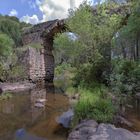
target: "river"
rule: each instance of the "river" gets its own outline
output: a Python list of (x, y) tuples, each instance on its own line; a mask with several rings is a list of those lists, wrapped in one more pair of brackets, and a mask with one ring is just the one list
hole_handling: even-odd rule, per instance
[[(61, 114), (69, 109), (69, 103), (68, 98), (64, 95), (63, 90), (62, 90), (51, 85), (52, 86), (50, 86), (46, 88), (36, 88), (32, 90), (21, 92), (12, 93), (13, 97), (7, 100), (2, 100), (0, 103), (0, 140), (52, 140), (66, 140), (67, 134), (67, 129), (58, 124), (57, 121), (58, 118)], [(46, 99), (45, 104), (43, 107), (38, 105), (36, 101), (39, 99)]]
[(131, 123), (131, 125), (130, 126), (123, 124), (120, 125), (119, 123), (119, 127), (122, 127), (129, 130), (133, 132), (133, 131), (140, 132), (140, 98), (132, 97), (133, 96), (128, 96), (127, 98), (127, 95), (124, 99), (123, 103), (121, 107), (121, 111), (124, 117), (125, 117), (127, 121)]
[[(70, 108), (69, 100), (67, 96), (65, 94), (65, 90), (67, 86), (66, 82), (62, 81), (57, 81), (54, 87), (53, 83), (47, 87), (43, 88), (37, 88), (30, 90), (19, 92), (11, 93), (13, 97), (7, 100), (1, 100), (0, 103), (0, 140), (67, 140), (68, 130), (61, 125), (57, 123), (58, 118), (65, 112)], [(122, 108), (121, 108), (124, 116), (128, 121), (132, 123), (132, 124), (131, 128), (125, 125), (119, 124), (118, 127), (122, 127), (132, 131), (135, 131), (140, 132), (140, 99), (133, 98), (128, 97), (124, 102)], [(37, 103), (38, 99), (45, 99), (44, 104), (45, 105), (41, 106)]]

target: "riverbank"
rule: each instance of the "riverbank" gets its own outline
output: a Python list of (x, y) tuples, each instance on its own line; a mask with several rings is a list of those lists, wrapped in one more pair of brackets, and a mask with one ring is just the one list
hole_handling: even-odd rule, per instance
[(21, 81), (23, 82), (9, 83), (10, 82), (4, 83), (0, 83), (0, 88), (2, 92), (12, 91), (17, 92), (26, 90), (34, 88), (36, 85), (32, 83), (31, 83), (28, 81)]

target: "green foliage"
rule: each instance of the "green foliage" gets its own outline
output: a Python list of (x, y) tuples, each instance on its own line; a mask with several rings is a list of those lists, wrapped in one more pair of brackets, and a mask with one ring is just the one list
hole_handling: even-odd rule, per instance
[(107, 64), (106, 60), (102, 59), (98, 59), (100, 60), (96, 60), (96, 62), (91, 64), (92, 63), (87, 63), (80, 66), (77, 71), (74, 78), (73, 79), (75, 88), (76, 87), (81, 84), (83, 84), (88, 87), (91, 85), (94, 86), (96, 86), (96, 83), (106, 83), (106, 82), (105, 78), (104, 73), (106, 73), (107, 69), (107, 65), (106, 62)]
[(0, 79), (3, 81), (8, 81), (13, 82), (21, 80), (25, 80), (27, 77), (25, 69), (22, 65), (19, 65), (15, 64), (15, 65), (10, 68), (12, 69), (8, 69), (4, 68), (4, 67), (1, 63), (0, 66)]
[(117, 60), (115, 61), (114, 59), (112, 74), (110, 76), (110, 83), (111, 87), (114, 92), (119, 94), (120, 93), (124, 93), (128, 94), (135, 93), (140, 90), (139, 88), (140, 86), (140, 82), (139, 84), (140, 78), (140, 63), (138, 62), (136, 62), (128, 60)]
[(124, 26), (119, 30), (118, 31), (118, 35), (115, 39), (116, 43), (115, 41), (114, 45), (116, 49), (114, 51), (119, 57), (121, 54), (121, 58), (125, 58), (133, 60), (138, 60), (140, 57), (139, 47), (139, 43), (140, 37), (139, 39), (140, 33), (140, 25), (139, 27), (140, 19), (140, 0), (134, 0), (130, 2), (129, 2), (131, 14), (129, 14), (128, 19), (126, 21), (126, 25)]
[(114, 8), (118, 6), (113, 3), (109, 4), (108, 3), (104, 3), (100, 5), (97, 5), (96, 9), (96, 13), (92, 7), (85, 2), (81, 4), (79, 8), (72, 10), (69, 11), (69, 17), (67, 23), (71, 31), (74, 33), (75, 39), (73, 39), (66, 34), (60, 35), (55, 39), (55, 48), (58, 53), (55, 54), (55, 59), (60, 62), (55, 64), (57, 65), (62, 62), (70, 63), (70, 64), (78, 69), (78, 71), (74, 80), (76, 86), (82, 82), (89, 84), (90, 83), (95, 81), (96, 82), (105, 82), (104, 75), (102, 74), (107, 73), (107, 72), (109, 68), (109, 64), (111, 53), (111, 44), (112, 38), (119, 27), (123, 16), (115, 13), (109, 14), (110, 10), (110, 9)]
[(4, 19), (0, 19), (0, 31), (6, 34), (11, 38), (13, 39), (16, 45), (19, 45), (21, 42), (20, 43), (21, 39), (20, 24), (15, 21), (12, 20), (7, 18), (2, 18)]
[(74, 108), (75, 115), (74, 118), (73, 123), (76, 124), (81, 120), (86, 119), (94, 119), (99, 122), (110, 122), (114, 119), (113, 118), (115, 111), (115, 109), (110, 99), (106, 97), (107, 98), (103, 98), (102, 96), (104, 93), (102, 88), (103, 87), (99, 88), (96, 87), (95, 89), (89, 90), (81, 88), (79, 89), (80, 95), (80, 99)]
[(72, 93), (70, 92), (69, 92), (69, 88), (72, 84), (73, 80), (72, 82), (72, 78), (73, 78), (75, 74), (76, 68), (72, 67), (71, 66), (70, 64), (62, 63), (62, 64), (57, 66), (55, 69), (55, 76), (54, 83), (57, 87), (62, 88), (64, 89), (62, 90), (66, 92), (64, 93)]
[(67, 70), (71, 70), (72, 68), (70, 64), (62, 63), (64, 64), (58, 65), (55, 69), (55, 75), (58, 76), (64, 74), (65, 71)]
[(25, 69), (27, 69), (21, 65), (16, 65), (14, 66), (13, 66), (11, 70), (7, 71), (8, 76), (8, 80), (10, 80), (11, 82), (20, 81), (18, 80), (22, 81), (26, 79), (27, 78), (26, 71)]
[(19, 80), (19, 76), (23, 77), (24, 73), (25, 73), (24, 70), (23, 65), (22, 67), (17, 64), (17, 53), (14, 53), (17, 51), (16, 48), (22, 45), (21, 38), (21, 31), (23, 27), (29, 26), (28, 24), (21, 22), (23, 23), (20, 23), (18, 18), (9, 16), (4, 16), (0, 15), (0, 78), (2, 81), (6, 81), (10, 79), (15, 79), (16, 75)]
[(5, 15), (7, 16), (0, 16), (0, 32), (1, 32), (8, 35), (14, 42), (16, 46), (17, 47), (22, 45), (21, 35), (22, 31), (22, 28), (27, 27), (31, 26), (29, 25), (31, 24), (27, 24), (23, 22), (20, 22), (18, 18), (13, 16), (11, 16), (13, 17), (9, 16)]
[(89, 53), (87, 54), (91, 55), (91, 59), (93, 61), (97, 60), (96, 59), (97, 53), (101, 54), (101, 49), (103, 52), (102, 48), (108, 44), (111, 40), (114, 34), (114, 33), (118, 28), (119, 27), (122, 16), (118, 14), (108, 14), (109, 10), (113, 7), (114, 9), (116, 5), (103, 3), (104, 4), (98, 5), (97, 4), (96, 10), (98, 11), (94, 12), (92, 11), (94, 11), (88, 4), (84, 3), (78, 8), (78, 9), (70, 11), (70, 14), (68, 22), (69, 28), (77, 35), (78, 39), (86, 48), (86, 49), (91, 51), (91, 54)]
[(12, 47), (14, 43), (12, 39), (8, 38), (10, 37), (3, 33), (0, 33), (0, 56), (6, 56), (10, 55), (12, 51)]
[(77, 89), (71, 86), (66, 89), (66, 93), (68, 96), (71, 95), (75, 95), (77, 93)]
[[(61, 34), (57, 35), (57, 36), (54, 41), (54, 54), (56, 62), (56, 65), (58, 65), (64, 62), (67, 63), (71, 64), (73, 66), (78, 66), (79, 64), (79, 62), (86, 62), (86, 58), (84, 57), (84, 53), (83, 53), (85, 50), (83, 44), (82, 44), (77, 40), (75, 35), (70, 35), (70, 33), (65, 33)], [(72, 37), (73, 36), (75, 37)]]

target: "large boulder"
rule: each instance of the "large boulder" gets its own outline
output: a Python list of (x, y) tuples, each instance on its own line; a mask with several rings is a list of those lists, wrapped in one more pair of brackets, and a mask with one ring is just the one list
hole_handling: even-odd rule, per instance
[(68, 138), (68, 140), (140, 140), (140, 134), (138, 133), (133, 133), (125, 129), (121, 128), (117, 128), (113, 125), (109, 124), (105, 124), (103, 123), (98, 125), (94, 120), (89, 120), (85, 121), (81, 122), (82, 123), (78, 125), (70, 134)]

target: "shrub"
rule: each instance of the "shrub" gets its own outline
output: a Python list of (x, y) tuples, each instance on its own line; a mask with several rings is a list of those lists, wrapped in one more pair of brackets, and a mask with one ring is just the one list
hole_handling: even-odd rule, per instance
[(136, 62), (128, 60), (117, 60), (113, 61), (113, 67), (112, 72), (110, 76), (110, 85), (112, 89), (113, 92), (118, 93), (126, 93), (130, 94), (135, 93), (140, 90), (139, 88), (140, 86), (140, 82), (139, 84), (140, 78), (140, 63), (138, 62)]
[(104, 83), (102, 84), (106, 83), (106, 82), (105, 78), (103, 74), (106, 73), (107, 73), (107, 68), (108, 70), (107, 66), (108, 67), (106, 63), (108, 63), (102, 59), (99, 59), (97, 62), (93, 63), (86, 63), (80, 66), (73, 80), (74, 81), (74, 85), (72, 86), (78, 87), (78, 85), (80, 85), (84, 83), (84, 85), (85, 83), (87, 87), (92, 84), (95, 88), (96, 86), (96, 84), (99, 83)]
[(62, 63), (64, 64), (58, 65), (55, 69), (55, 75), (58, 76), (64, 73), (65, 70), (70, 70), (72, 68), (70, 64)]

